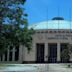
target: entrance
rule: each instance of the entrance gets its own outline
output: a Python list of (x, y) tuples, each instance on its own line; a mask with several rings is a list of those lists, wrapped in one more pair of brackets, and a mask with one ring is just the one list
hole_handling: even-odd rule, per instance
[(57, 44), (55, 43), (49, 43), (48, 46), (48, 62), (51, 63), (56, 63), (57, 61)]
[(44, 44), (42, 43), (38, 43), (40, 44), (36, 44), (37, 52), (36, 56), (38, 57), (36, 58), (37, 60), (36, 59), (37, 63), (44, 63)]

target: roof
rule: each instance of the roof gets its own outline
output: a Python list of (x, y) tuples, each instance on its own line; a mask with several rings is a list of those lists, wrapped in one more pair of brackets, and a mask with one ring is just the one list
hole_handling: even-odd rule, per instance
[(35, 30), (44, 29), (72, 29), (72, 22), (63, 20), (51, 20), (47, 21), (41, 22), (34, 24), (30, 25), (29, 28), (29, 29), (32, 28)]

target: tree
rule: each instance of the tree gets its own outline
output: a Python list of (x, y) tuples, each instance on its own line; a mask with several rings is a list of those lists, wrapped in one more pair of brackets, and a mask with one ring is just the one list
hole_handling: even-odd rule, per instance
[(68, 44), (67, 47), (65, 47), (61, 53), (62, 60), (65, 62), (69, 62), (69, 60), (72, 54), (72, 44)]
[(15, 47), (19, 45), (24, 45), (26, 48), (27, 46), (28, 52), (31, 48), (32, 38), (33, 30), (32, 29), (28, 29), (28, 27), (27, 14), (25, 12), (24, 5), (26, 1), (27, 0), (0, 0), (0, 53), (1, 53), (7, 49), (8, 48), (12, 46), (12, 47), (16, 46)]

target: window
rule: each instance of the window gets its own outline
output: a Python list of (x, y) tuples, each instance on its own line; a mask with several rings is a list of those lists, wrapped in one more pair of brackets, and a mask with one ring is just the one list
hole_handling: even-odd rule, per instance
[(54, 31), (54, 33), (57, 33), (57, 31)]
[(53, 33), (53, 31), (49, 31), (49, 33)]
[(45, 31), (45, 33), (48, 33), (48, 31)]

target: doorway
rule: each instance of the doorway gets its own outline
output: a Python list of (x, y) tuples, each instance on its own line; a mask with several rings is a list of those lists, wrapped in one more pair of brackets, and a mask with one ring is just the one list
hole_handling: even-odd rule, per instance
[(49, 43), (48, 46), (48, 62), (51, 63), (56, 63), (57, 61), (57, 44), (55, 43)]
[(37, 48), (36, 55), (36, 60), (37, 58), (36, 62), (39, 63), (44, 63), (44, 46), (45, 48), (44, 43), (39, 43), (37, 44), (36, 45), (36, 50)]

